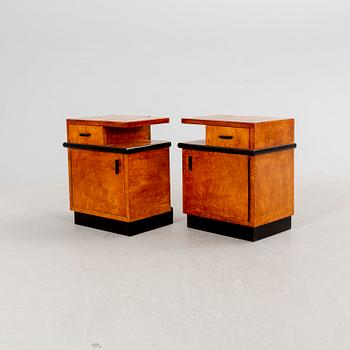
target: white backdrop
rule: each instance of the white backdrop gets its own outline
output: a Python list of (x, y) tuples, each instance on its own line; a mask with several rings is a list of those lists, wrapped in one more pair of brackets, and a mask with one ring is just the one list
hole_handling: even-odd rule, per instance
[(350, 7), (346, 1), (295, 0), (291, 1), (261, 0), (241, 1), (222, 0), (102, 1), (63, 0), (59, 1), (1, 1), (0, 20), (0, 105), (1, 181), (20, 181), (59, 182), (66, 181), (66, 153), (61, 145), (65, 138), (65, 118), (70, 115), (91, 115), (112, 113), (166, 115), (171, 116), (171, 125), (153, 126), (153, 138), (173, 141), (172, 158), (172, 171), (173, 183), (178, 183), (181, 174), (180, 151), (176, 146), (177, 141), (201, 138), (204, 134), (204, 128), (180, 125), (180, 116), (215, 114), (296, 116), (296, 141), (298, 145), (296, 163), (296, 178), (334, 175), (349, 176), (350, 170), (348, 159), (349, 140), (350, 44)]
[[(350, 6), (348, 0), (149, 0), (145, 1), (119, 0), (92, 1), (88, 0), (0, 0), (0, 349), (77, 350), (97, 349), (138, 350), (211, 350), (215, 349), (278, 350), (350, 349), (349, 326), (350, 304), (349, 258), (350, 194), (349, 130), (350, 104)], [(254, 244), (188, 228), (181, 207), (181, 154), (176, 142), (204, 138), (204, 127), (180, 124), (180, 116), (216, 114), (294, 116), (296, 120), (296, 210), (292, 230)], [(174, 208), (174, 224), (130, 238), (74, 225), (68, 206), (67, 155), (63, 146), (66, 117), (112, 113), (164, 115), (171, 116), (171, 124), (153, 126), (153, 139), (172, 140), (172, 204)]]

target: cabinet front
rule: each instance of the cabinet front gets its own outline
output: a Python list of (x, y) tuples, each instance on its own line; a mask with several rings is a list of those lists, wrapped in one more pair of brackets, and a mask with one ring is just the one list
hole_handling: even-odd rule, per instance
[(212, 152), (188, 150), (183, 150), (183, 205), (185, 213), (195, 215), (242, 224), (249, 221), (248, 207), (249, 205), (249, 161), (248, 156), (232, 154)]
[(126, 217), (124, 178), (124, 167), (122, 154), (100, 152), (71, 149), (70, 150), (71, 199), (72, 209), (75, 211), (109, 217)]

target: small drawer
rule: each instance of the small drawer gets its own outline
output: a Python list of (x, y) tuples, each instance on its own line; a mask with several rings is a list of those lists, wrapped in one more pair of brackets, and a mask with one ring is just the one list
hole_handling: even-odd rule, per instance
[(104, 131), (102, 126), (77, 125), (68, 125), (68, 142), (81, 144), (85, 144), (104, 145)]
[(219, 126), (206, 126), (206, 144), (213, 146), (235, 148), (240, 148), (249, 149), (249, 129), (247, 128), (217, 127)]

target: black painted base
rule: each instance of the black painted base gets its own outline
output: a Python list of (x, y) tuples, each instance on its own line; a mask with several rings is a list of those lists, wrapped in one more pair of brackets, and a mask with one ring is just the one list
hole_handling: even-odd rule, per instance
[(151, 230), (168, 225), (173, 224), (173, 208), (171, 211), (166, 213), (139, 220), (132, 222), (127, 222), (91, 215), (78, 212), (74, 212), (74, 220), (75, 224), (111, 232), (120, 234), (128, 236), (133, 236), (137, 234)]
[(261, 226), (255, 227), (250, 227), (217, 220), (205, 218), (197, 216), (191, 215), (187, 215), (187, 226), (191, 228), (202, 230), (231, 237), (236, 238), (247, 240), (253, 242), (276, 234), (291, 229), (291, 217), (289, 217), (266, 224)]

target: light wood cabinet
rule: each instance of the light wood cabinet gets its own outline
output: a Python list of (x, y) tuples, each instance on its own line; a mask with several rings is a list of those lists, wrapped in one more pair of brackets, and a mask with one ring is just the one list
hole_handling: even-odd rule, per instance
[(296, 146), (294, 142), (294, 119), (257, 118), (229, 116), (213, 116), (209, 117), (183, 118), (182, 123), (199, 124), (206, 125), (206, 141), (180, 143), (179, 147), (183, 149), (183, 210), (187, 217), (188, 226), (212, 232), (253, 241), (284, 231), (291, 227), (291, 217), (294, 213), (294, 150)]
[(70, 207), (74, 214), (76, 224), (97, 228), (128, 235), (132, 235), (172, 223), (173, 217), (170, 201), (169, 142), (150, 140), (150, 124), (167, 123), (169, 118), (164, 118), (129, 116), (107, 116), (94, 118), (67, 119), (67, 134), (68, 142), (63, 143), (68, 149), (70, 194)]

